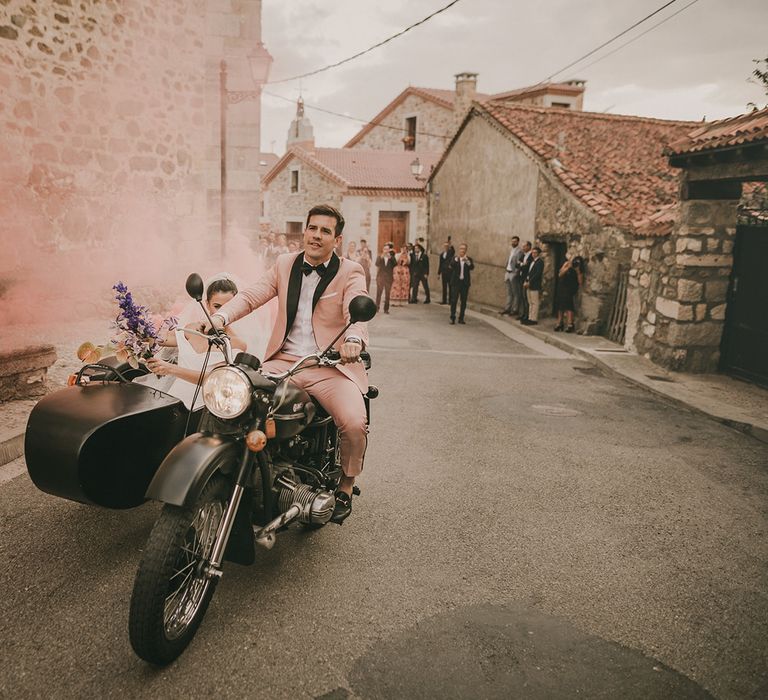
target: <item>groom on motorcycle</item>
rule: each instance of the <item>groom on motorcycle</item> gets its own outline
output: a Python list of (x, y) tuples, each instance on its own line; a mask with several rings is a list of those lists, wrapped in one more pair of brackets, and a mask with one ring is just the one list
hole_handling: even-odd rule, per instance
[[(344, 219), (338, 210), (328, 205), (316, 205), (309, 211), (305, 227), (303, 252), (282, 254), (261, 280), (241, 291), (212, 316), (213, 324), (220, 329), (246, 315), (276, 296), (279, 302), (277, 318), (265, 352), (264, 370), (273, 373), (283, 372), (301, 357), (327, 347), (349, 321), (349, 301), (358, 295), (367, 295), (364, 270), (358, 263), (335, 254), (334, 249), (341, 241)], [(342, 363), (335, 367), (313, 367), (295, 375), (292, 381), (318, 401), (333, 419), (340, 432), (341, 465), (344, 475), (341, 479), (331, 520), (340, 524), (351, 512), (351, 499), (355, 478), (362, 470), (367, 441), (367, 419), (363, 395), (368, 389), (367, 375), (359, 357), (368, 341), (366, 323), (352, 324), (338, 346)]]

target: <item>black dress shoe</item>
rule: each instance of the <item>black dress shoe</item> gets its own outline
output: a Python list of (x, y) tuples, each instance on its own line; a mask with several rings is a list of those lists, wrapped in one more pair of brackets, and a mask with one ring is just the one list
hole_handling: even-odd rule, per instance
[(341, 525), (345, 519), (351, 514), (352, 509), (351, 500), (351, 496), (342, 491), (337, 491), (335, 495), (336, 499), (334, 509), (330, 521)]
[(450, 324), (453, 325), (455, 324), (455, 319), (453, 318), (450, 319)]
[(458, 322), (460, 324), (465, 324), (465, 320), (463, 319), (459, 319)]

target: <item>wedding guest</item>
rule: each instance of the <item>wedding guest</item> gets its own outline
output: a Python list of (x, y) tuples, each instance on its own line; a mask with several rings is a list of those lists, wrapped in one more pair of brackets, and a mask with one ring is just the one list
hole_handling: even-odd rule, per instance
[(460, 243), (457, 254), (452, 260), (450, 266), (450, 323), (455, 325), (456, 319), (456, 311), (457, 303), (460, 299), (460, 305), (458, 323), (465, 324), (465, 313), (467, 302), (469, 289), (471, 285), (471, 271), (474, 267), (473, 259), (467, 255), (468, 248), (466, 243)]
[(377, 288), (376, 295), (376, 305), (377, 309), (381, 309), (381, 302), (382, 292), (384, 295), (384, 313), (389, 314), (390, 301), (395, 269), (397, 266), (397, 261), (391, 243), (386, 243), (383, 248), (382, 255), (378, 256), (375, 263), (377, 269), (376, 284)]
[(425, 297), (424, 304), (430, 304), (430, 293), (428, 281), (429, 271), (429, 259), (424, 248), (420, 243), (416, 243), (414, 247), (414, 252), (411, 261), (411, 266), (410, 270), (411, 278), (411, 296), (410, 303), (417, 303), (419, 286), (423, 286)]
[(564, 319), (567, 324), (565, 331), (572, 334), (575, 329), (574, 323), (575, 297), (579, 288), (583, 283), (583, 276), (582, 272), (583, 260), (580, 256), (574, 256), (562, 265), (558, 274), (559, 280), (556, 297), (557, 315), (557, 324), (554, 329), (557, 333), (564, 330)]
[(371, 249), (368, 247), (366, 239), (360, 239), (360, 246), (357, 255), (357, 261), (363, 268), (365, 276), (367, 291), (370, 292), (372, 258)]
[(522, 245), (523, 258), (517, 264), (519, 272), (519, 282), (521, 289), (519, 318), (521, 322), (527, 319), (529, 310), (527, 295), (527, 291), (524, 286), (530, 266), (531, 260), (531, 245), (530, 241), (525, 241)]
[(401, 306), (409, 300), (410, 290), (410, 275), (409, 271), (410, 259), (410, 255), (406, 246), (402, 246), (400, 253), (397, 257), (397, 263), (393, 275), (393, 284), (391, 290), (390, 298), (394, 306)]
[(438, 276), (441, 280), (442, 286), (442, 300), (440, 304), (444, 305), (448, 303), (449, 295), (450, 276), (449, 272), (450, 268), (450, 264), (455, 255), (454, 248), (447, 239), (443, 244), (443, 250), (440, 254), (438, 262)]
[(347, 251), (344, 257), (348, 259), (353, 261), (357, 261), (356, 242), (354, 241), (350, 241), (347, 247)]
[(520, 275), (519, 264), (525, 255), (519, 244), (519, 237), (513, 236), (511, 240), (511, 249), (507, 259), (504, 276), (506, 291), (506, 307), (499, 313), (502, 315), (519, 316), (521, 311), (522, 284), (520, 280)]
[(289, 247), (287, 243), (287, 238), (286, 234), (278, 234), (275, 246), (275, 256), (289, 252)]
[(522, 324), (527, 325), (537, 325), (540, 302), (540, 297), (543, 281), (543, 276), (544, 264), (541, 255), (541, 250), (538, 246), (531, 249), (531, 261), (526, 280), (523, 285), (527, 292), (527, 296), (529, 309), (527, 319), (522, 320)]

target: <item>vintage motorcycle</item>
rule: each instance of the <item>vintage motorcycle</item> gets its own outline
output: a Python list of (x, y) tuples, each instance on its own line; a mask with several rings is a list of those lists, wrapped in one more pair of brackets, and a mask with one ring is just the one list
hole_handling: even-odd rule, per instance
[[(44, 491), (75, 500), (115, 508), (128, 508), (152, 498), (165, 504), (151, 532), (137, 572), (130, 604), (129, 630), (131, 646), (140, 658), (161, 666), (180, 656), (197, 631), (220, 579), (224, 560), (249, 565), (255, 561), (256, 544), (271, 549), (279, 532), (296, 522), (309, 529), (321, 528), (330, 521), (335, 506), (335, 492), (341, 477), (338, 431), (331, 417), (305, 392), (289, 380), (301, 370), (314, 366), (335, 366), (341, 359), (334, 346), (352, 323), (371, 320), (377, 311), (373, 300), (360, 295), (349, 303), (349, 323), (326, 349), (299, 359), (285, 372), (270, 375), (261, 370), (259, 359), (242, 351), (234, 357), (227, 335), (213, 329), (208, 344), (221, 350), (227, 362), (211, 370), (198, 385), (206, 408), (190, 413), (174, 397), (131, 382), (120, 369), (100, 363), (80, 373), (90, 380), (48, 396), (33, 409), (26, 432), (27, 468), (34, 483)], [(200, 303), (204, 285), (198, 274), (188, 277), (187, 292)], [(370, 401), (379, 393), (372, 385), (363, 399), (370, 419)], [(361, 353), (361, 359), (369, 369), (370, 355)], [(198, 431), (183, 438), (191, 423)]]
[[(254, 563), (256, 543), (271, 549), (277, 532), (296, 520), (308, 527), (322, 527), (332, 518), (336, 491), (341, 475), (338, 432), (331, 419), (307, 393), (291, 383), (290, 378), (308, 366), (334, 366), (341, 361), (333, 346), (352, 323), (371, 320), (376, 306), (368, 296), (358, 296), (349, 305), (350, 322), (324, 351), (300, 358), (285, 372), (273, 375), (261, 373), (258, 358), (242, 352), (233, 359), (228, 337), (218, 332), (210, 341), (222, 349), (227, 363), (212, 370), (202, 383), (202, 393), (207, 412), (201, 420), (201, 431), (184, 439), (164, 460), (147, 490), (147, 497), (166, 503), (151, 533), (136, 576), (129, 614), (130, 643), (142, 659), (162, 665), (175, 659), (191, 641), (213, 595), (225, 558), (243, 564)], [(204, 288), (200, 276), (192, 275), (186, 290), (200, 302)], [(379, 393), (372, 386), (366, 395), (366, 402)]]

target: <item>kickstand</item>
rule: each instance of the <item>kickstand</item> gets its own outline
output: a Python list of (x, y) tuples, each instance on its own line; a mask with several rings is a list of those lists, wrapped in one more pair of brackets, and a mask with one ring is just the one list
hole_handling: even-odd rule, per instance
[(353, 495), (358, 496), (360, 496), (361, 492), (360, 488), (356, 485), (354, 485), (352, 491)]

